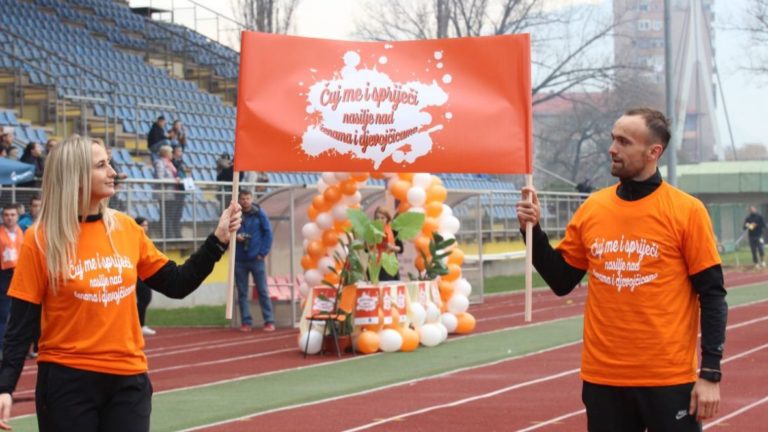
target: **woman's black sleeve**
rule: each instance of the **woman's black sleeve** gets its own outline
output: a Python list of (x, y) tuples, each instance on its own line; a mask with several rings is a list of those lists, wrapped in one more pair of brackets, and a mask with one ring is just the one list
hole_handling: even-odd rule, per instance
[[(538, 223), (533, 229), (533, 243), (532, 247), (533, 253), (532, 260), (535, 268), (555, 294), (559, 296), (564, 296), (571, 292), (582, 279), (586, 273), (586, 271), (574, 267), (568, 264), (559, 252), (552, 247), (546, 234), (541, 228)], [(525, 241), (525, 230), (521, 230), (522, 234)]]
[(10, 317), (7, 325), (3, 347), (2, 367), (0, 369), (0, 393), (10, 393), (14, 391), (23, 368), (26, 356), (32, 342), (35, 327), (39, 324), (41, 315), (41, 306), (27, 301), (11, 298)]
[(180, 299), (185, 297), (197, 289), (211, 272), (215, 264), (221, 257), (227, 249), (227, 245), (220, 242), (212, 233), (199, 249), (194, 253), (180, 266), (170, 260), (153, 275), (143, 281), (151, 288), (171, 298)]

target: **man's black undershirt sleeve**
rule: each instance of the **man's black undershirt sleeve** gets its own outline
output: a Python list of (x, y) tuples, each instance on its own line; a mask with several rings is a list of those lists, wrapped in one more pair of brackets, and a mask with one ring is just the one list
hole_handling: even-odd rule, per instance
[(170, 260), (153, 275), (143, 281), (153, 289), (171, 298), (178, 299), (184, 298), (198, 288), (213, 269), (214, 265), (221, 257), (226, 250), (226, 245), (221, 243), (212, 233), (200, 248), (194, 253), (180, 266)]
[(701, 368), (720, 370), (720, 363), (722, 359), (728, 310), (722, 267), (718, 264), (689, 277), (699, 297), (701, 312), (701, 347), (702, 355)]
[(11, 298), (10, 314), (4, 340), (2, 366), (0, 370), (0, 393), (13, 393), (23, 368), (25, 359), (33, 339), (34, 327), (40, 322), (41, 312), (41, 306), (27, 301)]
[[(582, 279), (587, 271), (576, 268), (568, 264), (559, 252), (552, 247), (546, 234), (541, 228), (539, 224), (536, 224), (533, 229), (532, 261), (535, 268), (555, 294), (559, 296), (563, 296), (569, 294)], [(522, 234), (526, 231), (521, 230)]]

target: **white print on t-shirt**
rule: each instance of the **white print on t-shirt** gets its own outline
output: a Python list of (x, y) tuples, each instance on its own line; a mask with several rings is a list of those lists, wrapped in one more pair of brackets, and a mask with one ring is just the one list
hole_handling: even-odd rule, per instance
[(654, 259), (659, 259), (659, 245), (655, 242), (644, 239), (627, 239), (622, 235), (620, 239), (614, 239), (596, 238), (590, 247), (590, 254), (598, 260), (603, 262), (602, 267), (593, 267), (590, 272), (600, 282), (617, 288), (618, 292), (627, 286), (633, 293), (635, 288), (653, 281), (658, 278), (658, 273), (645, 274), (641, 272), (643, 260), (647, 257)]
[(83, 280), (86, 273), (104, 270), (109, 271), (115, 268), (120, 275), (125, 268), (132, 269), (133, 265), (129, 258), (118, 254), (107, 256), (102, 256), (97, 253), (95, 258), (91, 258), (78, 260), (76, 263), (70, 262), (68, 275), (70, 279), (74, 279)]
[(77, 291), (74, 292), (74, 297), (84, 301), (95, 303), (102, 303), (106, 309), (111, 301), (118, 305), (122, 299), (130, 296), (135, 289), (135, 285), (127, 287), (121, 287), (116, 290), (111, 291), (104, 287), (97, 291), (85, 293)]

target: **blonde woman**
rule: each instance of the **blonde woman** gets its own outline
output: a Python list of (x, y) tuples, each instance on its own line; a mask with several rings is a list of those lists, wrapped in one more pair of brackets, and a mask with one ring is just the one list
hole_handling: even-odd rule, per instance
[(108, 200), (115, 192), (115, 171), (111, 168), (104, 146), (87, 138), (72, 136), (51, 152), (47, 159), (43, 180), (43, 198), (39, 221), (26, 231), (15, 275), (9, 291), (12, 302), (0, 378), (0, 428), (9, 429), (12, 394), (22, 369), (34, 322), (41, 320), (36, 396), (39, 431), (83, 430), (148, 431), (152, 390), (147, 373), (147, 361), (143, 350), (144, 342), (136, 308), (135, 286), (138, 276), (154, 289), (170, 297), (183, 298), (199, 286), (225, 251), (231, 235), (240, 227), (241, 210), (236, 202), (224, 210), (215, 231), (182, 266), (178, 266), (157, 250), (141, 228), (128, 216), (107, 207)]

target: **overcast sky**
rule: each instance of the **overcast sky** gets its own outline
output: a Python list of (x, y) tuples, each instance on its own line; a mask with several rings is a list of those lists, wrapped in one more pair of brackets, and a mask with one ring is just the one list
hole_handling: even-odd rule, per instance
[[(737, 147), (745, 143), (757, 143), (768, 144), (768, 123), (765, 106), (768, 99), (768, 76), (757, 77), (743, 70), (748, 56), (749, 40), (744, 34), (728, 29), (742, 22), (748, 0), (715, 0), (716, 60), (721, 73), (721, 77), (735, 142)], [(361, 0), (302, 0), (297, 11), (296, 35), (337, 39), (347, 39), (354, 30), (355, 20), (359, 18)], [(173, 3), (177, 9), (177, 19), (193, 23), (193, 12), (184, 0), (131, 0), (131, 6), (148, 6), (170, 8)], [(232, 0), (195, 0), (199, 4), (207, 6), (225, 16), (234, 17)], [(721, 142), (726, 149), (730, 147), (730, 140), (723, 110), (723, 104), (718, 93), (718, 113)], [(198, 26), (212, 35), (215, 31), (215, 21), (208, 19), (204, 10), (197, 9)], [(222, 41), (233, 41), (235, 36), (227, 31), (223, 19), (218, 26)], [(601, 0), (575, 0), (584, 3), (601, 3)], [(604, 7), (610, 7), (611, 0), (603, 0)]]

